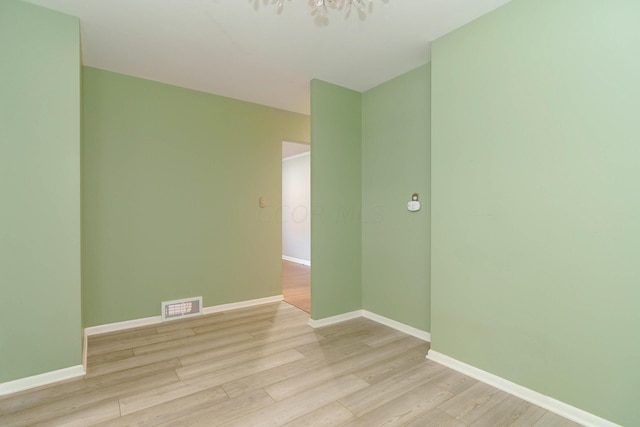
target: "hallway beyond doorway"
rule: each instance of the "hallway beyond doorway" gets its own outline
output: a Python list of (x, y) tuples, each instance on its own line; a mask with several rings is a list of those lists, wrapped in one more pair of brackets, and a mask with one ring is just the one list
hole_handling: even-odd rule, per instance
[(311, 267), (301, 264), (288, 261), (282, 260), (282, 290), (284, 301), (305, 311), (310, 314), (310, 275)]

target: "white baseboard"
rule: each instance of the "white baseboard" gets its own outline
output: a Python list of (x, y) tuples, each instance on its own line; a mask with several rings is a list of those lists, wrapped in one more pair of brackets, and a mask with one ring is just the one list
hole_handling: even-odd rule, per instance
[(89, 336), (135, 328), (139, 327), (152, 325), (161, 323), (161, 316), (155, 316), (125, 321), (107, 324), (89, 327), (85, 328), (84, 331), (85, 336)]
[(77, 365), (71, 367), (19, 379), (3, 383), (0, 383), (0, 396), (9, 394), (57, 382), (84, 376), (85, 375), (85, 371), (82, 365)]
[(316, 320), (310, 319), (308, 323), (311, 327), (316, 328), (328, 326), (361, 317), (369, 319), (404, 333), (415, 337), (425, 341), (430, 342), (431, 337), (429, 333), (396, 321), (366, 310), (357, 310), (351, 312)]
[(453, 369), (487, 384), (511, 394), (570, 420), (588, 427), (622, 427), (616, 424), (580, 409), (500, 377), (465, 363), (433, 350), (429, 350), (426, 357), (431, 360)]
[(307, 266), (311, 266), (311, 264), (310, 260), (305, 260), (288, 256), (284, 255), (282, 255), (282, 259), (288, 261), (297, 263), (302, 264)]
[[(102, 325), (84, 328), (85, 336), (88, 336), (124, 330), (143, 326), (147, 326), (162, 323), (161, 316), (151, 316), (153, 317), (142, 318)], [(210, 314), (237, 309), (250, 307), (270, 303), (279, 302), (283, 300), (283, 295), (276, 295), (262, 298), (212, 306), (203, 308), (203, 314)]]
[(385, 317), (369, 311), (363, 309), (363, 317), (392, 328), (404, 333), (425, 341), (430, 342), (431, 338), (430, 333), (416, 328), (391, 319)]
[(231, 303), (214, 306), (206, 307), (203, 310), (203, 314), (211, 314), (226, 311), (249, 307), (271, 303), (279, 302), (283, 300), (283, 294), (262, 298)]
[(346, 321), (358, 318), (363, 317), (363, 310), (357, 310), (351, 312), (345, 313), (338, 315), (316, 320), (310, 319), (308, 323), (312, 328), (318, 328), (332, 325)]

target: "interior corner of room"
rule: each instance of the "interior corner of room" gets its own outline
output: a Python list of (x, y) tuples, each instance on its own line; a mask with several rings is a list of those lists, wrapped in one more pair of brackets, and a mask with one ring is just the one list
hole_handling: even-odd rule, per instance
[[(317, 321), (351, 313), (367, 313), (429, 335), (434, 352), (623, 426), (638, 424), (640, 296), (638, 260), (640, 236), (639, 146), (640, 55), (640, 3), (634, 0), (514, 0), (433, 42), (431, 60), (362, 93), (317, 79), (310, 82), (311, 115), (287, 111), (81, 65), (79, 19), (17, 0), (0, 2), (0, 50), (3, 60), (0, 82), (0, 270), (0, 386), (35, 377), (46, 381), (82, 375), (84, 328), (158, 316), (161, 302), (200, 294), (207, 307), (280, 296), (283, 255), (311, 263), (310, 320)], [(283, 253), (282, 141), (311, 143), (310, 167), (309, 252)], [(418, 212), (407, 212), (407, 202), (418, 192), (423, 208)]]

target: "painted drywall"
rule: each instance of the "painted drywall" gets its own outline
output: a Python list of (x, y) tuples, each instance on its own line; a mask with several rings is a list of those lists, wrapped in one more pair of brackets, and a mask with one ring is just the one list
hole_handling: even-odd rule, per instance
[(624, 426), (638, 425), (640, 410), (636, 401), (640, 388), (638, 331), (640, 327), (640, 271), (638, 267), (640, 234), (640, 122), (637, 118), (640, 96), (640, 25), (640, 3), (636, 1), (563, 0), (516, 0), (433, 43), (432, 48), (432, 345), (435, 350)]
[(0, 383), (78, 365), (82, 363), (80, 285), (80, 68), (79, 23), (77, 19), (15, 0), (3, 0), (0, 5), (0, 137), (0, 298), (2, 305), (0, 312)]
[[(362, 308), (424, 331), (430, 331), (429, 217), (430, 65), (424, 65), (362, 94), (320, 81), (312, 81), (312, 138), (314, 149), (312, 157), (312, 318), (320, 319)], [(423, 204), (421, 212), (407, 212), (407, 204), (413, 193), (419, 193)]]
[(311, 153), (307, 153), (294, 156), (288, 159), (283, 159), (282, 166), (282, 255), (288, 257), (310, 262), (311, 240), (311, 196), (310, 173)]
[[(85, 67), (83, 74), (83, 307), (85, 311), (85, 327), (159, 315), (161, 301), (202, 295), (205, 307), (281, 294), (281, 145), (283, 140), (309, 141), (309, 116), (302, 115), (92, 68)], [(264, 197), (267, 207), (259, 208), (259, 197)]]
[(361, 282), (361, 142), (362, 138), (361, 119), (361, 94), (320, 80), (311, 80), (311, 144), (313, 148), (311, 159), (311, 201), (312, 211), (311, 234), (311, 319), (320, 319), (362, 309)]
[[(430, 256), (429, 252), (430, 202), (430, 65), (426, 64), (363, 93), (362, 190), (363, 219), (362, 226), (362, 288), (363, 308), (372, 312), (425, 331), (430, 331)], [(417, 212), (408, 212), (407, 205), (414, 193), (418, 193), (423, 208)]]
[[(364, 309), (425, 331), (430, 331), (430, 271), (429, 264), (430, 190), (429, 175), (430, 161), (430, 65), (426, 64), (363, 93), (362, 98), (363, 111), (362, 176), (362, 199), (363, 211), (362, 234), (362, 296)], [(418, 193), (422, 206), (419, 212), (408, 212), (407, 205), (413, 193)]]

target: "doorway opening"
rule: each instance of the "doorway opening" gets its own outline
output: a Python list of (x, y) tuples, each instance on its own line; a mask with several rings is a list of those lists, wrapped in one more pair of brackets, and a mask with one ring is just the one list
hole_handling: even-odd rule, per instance
[(283, 142), (282, 147), (282, 293), (285, 301), (305, 311), (310, 313), (310, 282), (311, 264), (310, 259), (311, 241), (310, 223), (311, 218), (310, 187), (310, 158), (311, 154), (310, 145), (305, 143)]

